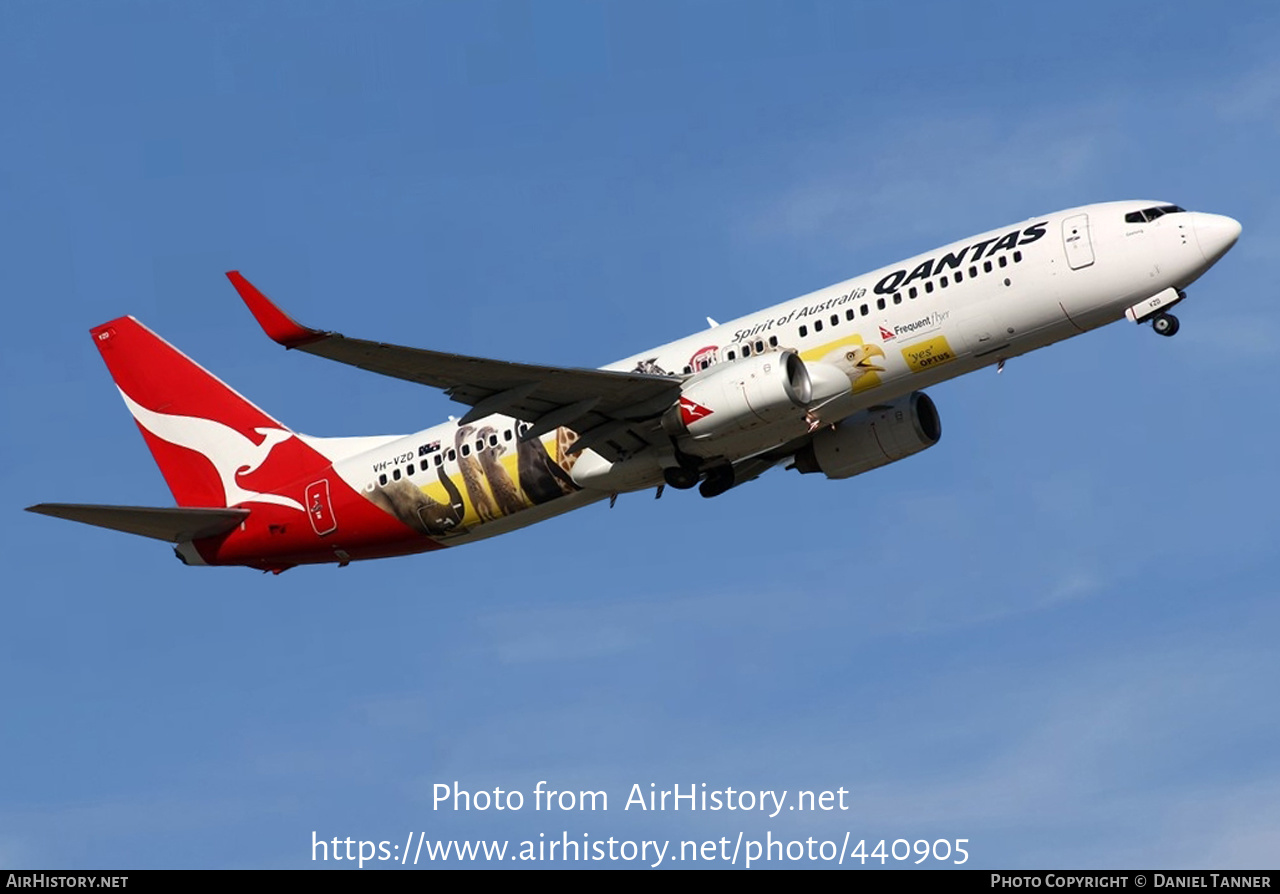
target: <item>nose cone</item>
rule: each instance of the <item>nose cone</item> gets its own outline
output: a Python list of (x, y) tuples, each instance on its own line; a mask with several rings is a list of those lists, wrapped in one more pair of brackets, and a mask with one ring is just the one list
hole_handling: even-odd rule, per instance
[(1237, 241), (1242, 231), (1242, 225), (1232, 218), (1221, 215), (1202, 213), (1197, 213), (1194, 226), (1197, 241), (1206, 262), (1212, 264), (1222, 257)]

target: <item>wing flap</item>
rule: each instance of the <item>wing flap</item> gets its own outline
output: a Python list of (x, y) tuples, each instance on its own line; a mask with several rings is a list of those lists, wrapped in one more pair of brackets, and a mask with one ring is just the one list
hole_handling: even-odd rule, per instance
[(46, 503), (27, 507), (28, 511), (175, 543), (191, 541), (219, 535), (235, 529), (249, 514), (251, 510), (227, 508), (171, 508)]

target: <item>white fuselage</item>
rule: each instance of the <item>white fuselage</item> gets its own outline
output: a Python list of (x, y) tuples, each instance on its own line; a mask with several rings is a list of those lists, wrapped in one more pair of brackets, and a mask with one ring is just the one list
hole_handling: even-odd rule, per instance
[[(815, 412), (814, 422), (826, 425), (928, 386), (1113, 322), (1144, 300), (1189, 285), (1230, 248), (1241, 228), (1228, 217), (1177, 210), (1148, 222), (1131, 218), (1161, 203), (1133, 201), (1092, 205), (1028, 219), (1021, 223), (980, 234), (639, 353), (603, 368), (690, 377), (764, 353), (792, 350), (810, 365), (840, 368), (851, 386)], [(438, 476), (437, 465), (449, 476), (466, 476), (481, 430), (486, 430), (484, 447), (513, 464), (521, 422), (502, 415), (473, 422), (463, 442), (455, 420), (406, 437), (389, 439), (335, 464), (338, 474), (355, 490), (365, 492), (403, 477), (427, 489)], [(614, 493), (658, 484), (646, 472), (626, 487), (586, 488), (513, 514), (490, 519), (467, 499), (468, 524), (450, 542), (464, 542), (518, 528)], [(805, 433), (792, 422), (775, 430), (716, 439), (717, 457), (732, 463), (794, 441)], [(581, 461), (598, 467), (609, 463), (588, 449)], [(550, 435), (543, 443), (552, 459), (562, 447)], [(461, 456), (461, 443), (468, 443), (470, 456)]]

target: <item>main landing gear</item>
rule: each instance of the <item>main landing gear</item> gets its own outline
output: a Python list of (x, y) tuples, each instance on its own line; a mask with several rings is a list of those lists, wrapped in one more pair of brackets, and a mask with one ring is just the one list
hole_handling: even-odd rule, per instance
[(1180, 325), (1178, 318), (1170, 313), (1158, 313), (1152, 320), (1152, 326), (1154, 331), (1161, 336), (1170, 337), (1174, 335), (1179, 331)]
[(663, 477), (666, 484), (674, 489), (685, 490), (698, 486), (702, 496), (708, 498), (720, 495), (732, 488), (736, 482), (733, 466), (727, 463), (705, 468), (694, 458), (678, 453), (677, 458), (680, 464), (663, 469)]
[(706, 498), (710, 498), (721, 495), (733, 487), (735, 483), (735, 476), (733, 466), (727, 464), (711, 469), (699, 488), (700, 494)]

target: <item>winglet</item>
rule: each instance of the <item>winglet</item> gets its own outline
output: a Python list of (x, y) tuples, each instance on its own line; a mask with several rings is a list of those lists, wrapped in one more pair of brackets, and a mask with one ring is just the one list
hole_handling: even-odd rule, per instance
[(302, 326), (262, 293), (237, 271), (230, 271), (225, 274), (262, 328), (271, 339), (287, 348), (295, 348), (328, 337), (329, 333)]

